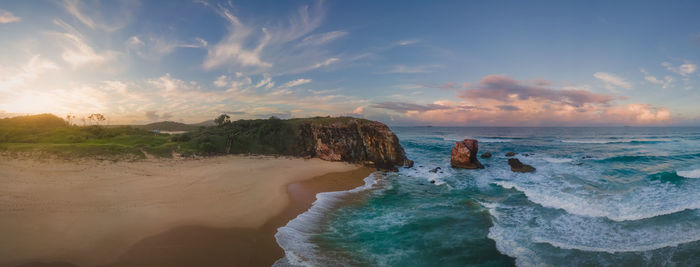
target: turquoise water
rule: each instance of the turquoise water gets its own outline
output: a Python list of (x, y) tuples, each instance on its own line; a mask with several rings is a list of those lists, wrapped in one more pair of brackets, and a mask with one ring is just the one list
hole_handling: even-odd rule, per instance
[[(531, 266), (535, 265), (576, 266), (700, 266), (700, 128), (485, 128), (397, 127), (392, 129), (399, 137), (408, 157), (416, 162), (414, 168), (368, 177), (365, 186), (348, 192), (321, 193), (313, 208), (278, 230), (277, 239), (288, 255), (277, 264), (325, 266), (331, 265), (430, 266)], [(482, 170), (463, 170), (449, 168), (450, 151), (455, 141), (473, 137), (479, 141), (479, 152), (491, 152), (494, 157), (480, 160), (487, 167)], [(506, 151), (514, 151), (520, 160), (537, 168), (536, 173), (512, 173), (507, 164)], [(428, 170), (441, 166), (441, 172), (432, 173)]]

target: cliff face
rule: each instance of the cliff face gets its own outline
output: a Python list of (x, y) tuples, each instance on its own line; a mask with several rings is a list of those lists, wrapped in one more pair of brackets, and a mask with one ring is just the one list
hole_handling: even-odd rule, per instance
[(413, 162), (407, 159), (396, 135), (385, 125), (379, 122), (349, 118), (343, 118), (330, 122), (320, 123), (311, 121), (299, 124), (299, 144), (303, 149), (302, 156), (317, 157), (326, 160), (362, 163), (386, 170), (397, 170), (397, 166), (412, 166)]

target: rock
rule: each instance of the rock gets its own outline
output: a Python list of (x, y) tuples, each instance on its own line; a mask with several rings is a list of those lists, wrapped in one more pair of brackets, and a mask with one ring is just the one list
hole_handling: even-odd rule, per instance
[(331, 161), (342, 161), (358, 163), (373, 162), (373, 166), (378, 169), (396, 171), (398, 166), (412, 166), (413, 162), (407, 159), (396, 135), (385, 125), (379, 122), (348, 117), (341, 117), (337, 118), (326, 118), (308, 119), (299, 123), (298, 128), (298, 146), (303, 149), (301, 156), (309, 156)]
[(483, 153), (481, 154), (481, 158), (491, 158), (492, 156), (492, 154), (488, 152)]
[(530, 156), (531, 155), (526, 153), (524, 154), (522, 155), (526, 157)]
[(520, 159), (514, 158), (507, 159), (512, 171), (515, 172), (534, 172), (536, 169), (532, 166), (525, 164), (524, 164), (518, 160)]
[(414, 161), (412, 160), (406, 159), (404, 162), (404, 167), (408, 168), (412, 168), (414, 165)]
[(433, 184), (435, 183), (435, 180), (431, 180), (430, 183)]
[(474, 139), (466, 139), (461, 142), (456, 142), (455, 146), (451, 152), (451, 166), (454, 168), (477, 169), (484, 168), (482, 164), (478, 161), (477, 157), (478, 149), (478, 141)]
[(429, 172), (434, 173), (435, 173), (442, 168), (438, 167), (437, 167), (435, 168), (430, 170)]
[(586, 155), (581, 158), (583, 159), (589, 159), (593, 157), (589, 155), (588, 155)]
[(505, 156), (510, 157), (515, 156), (515, 153), (513, 152), (507, 152), (505, 155)]

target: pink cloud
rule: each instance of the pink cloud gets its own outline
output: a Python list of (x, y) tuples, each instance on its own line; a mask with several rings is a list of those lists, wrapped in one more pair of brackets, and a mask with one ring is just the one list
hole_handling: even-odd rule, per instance
[(668, 108), (646, 104), (617, 104), (616, 101), (625, 97), (597, 93), (578, 89), (559, 89), (544, 87), (545, 82), (538, 82), (539, 85), (532, 85), (501, 75), (490, 75), (484, 77), (480, 83), (473, 85), (474, 89), (460, 90), (457, 94), (457, 101), (441, 100), (428, 105), (400, 102), (387, 102), (371, 105), (370, 108), (389, 110), (400, 115), (403, 121), (425, 123), (435, 125), (486, 125), (509, 126), (537, 126), (541, 125), (562, 126), (597, 125), (665, 125), (673, 121)]

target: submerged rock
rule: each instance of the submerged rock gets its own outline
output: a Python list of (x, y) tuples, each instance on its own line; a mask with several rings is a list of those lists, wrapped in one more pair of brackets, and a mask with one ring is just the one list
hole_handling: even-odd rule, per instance
[(511, 167), (511, 171), (516, 172), (533, 172), (537, 169), (533, 167), (533, 166), (525, 164), (524, 164), (518, 160), (520, 159), (514, 158), (510, 158), (512, 159), (508, 159), (508, 163)]
[(481, 158), (491, 158), (492, 156), (492, 154), (488, 152), (483, 153), (481, 154)]
[(510, 151), (512, 152), (507, 152), (505, 155), (505, 156), (510, 157), (515, 156), (515, 152), (514, 152)]
[(437, 173), (437, 171), (441, 169), (441, 167), (437, 167), (435, 168), (430, 170), (429, 172), (433, 173)]
[(456, 142), (455, 146), (452, 150), (451, 155), (451, 164), (453, 168), (478, 169), (484, 168), (482, 164), (478, 161), (477, 157), (478, 147), (478, 141), (474, 139), (466, 139), (461, 142)]

